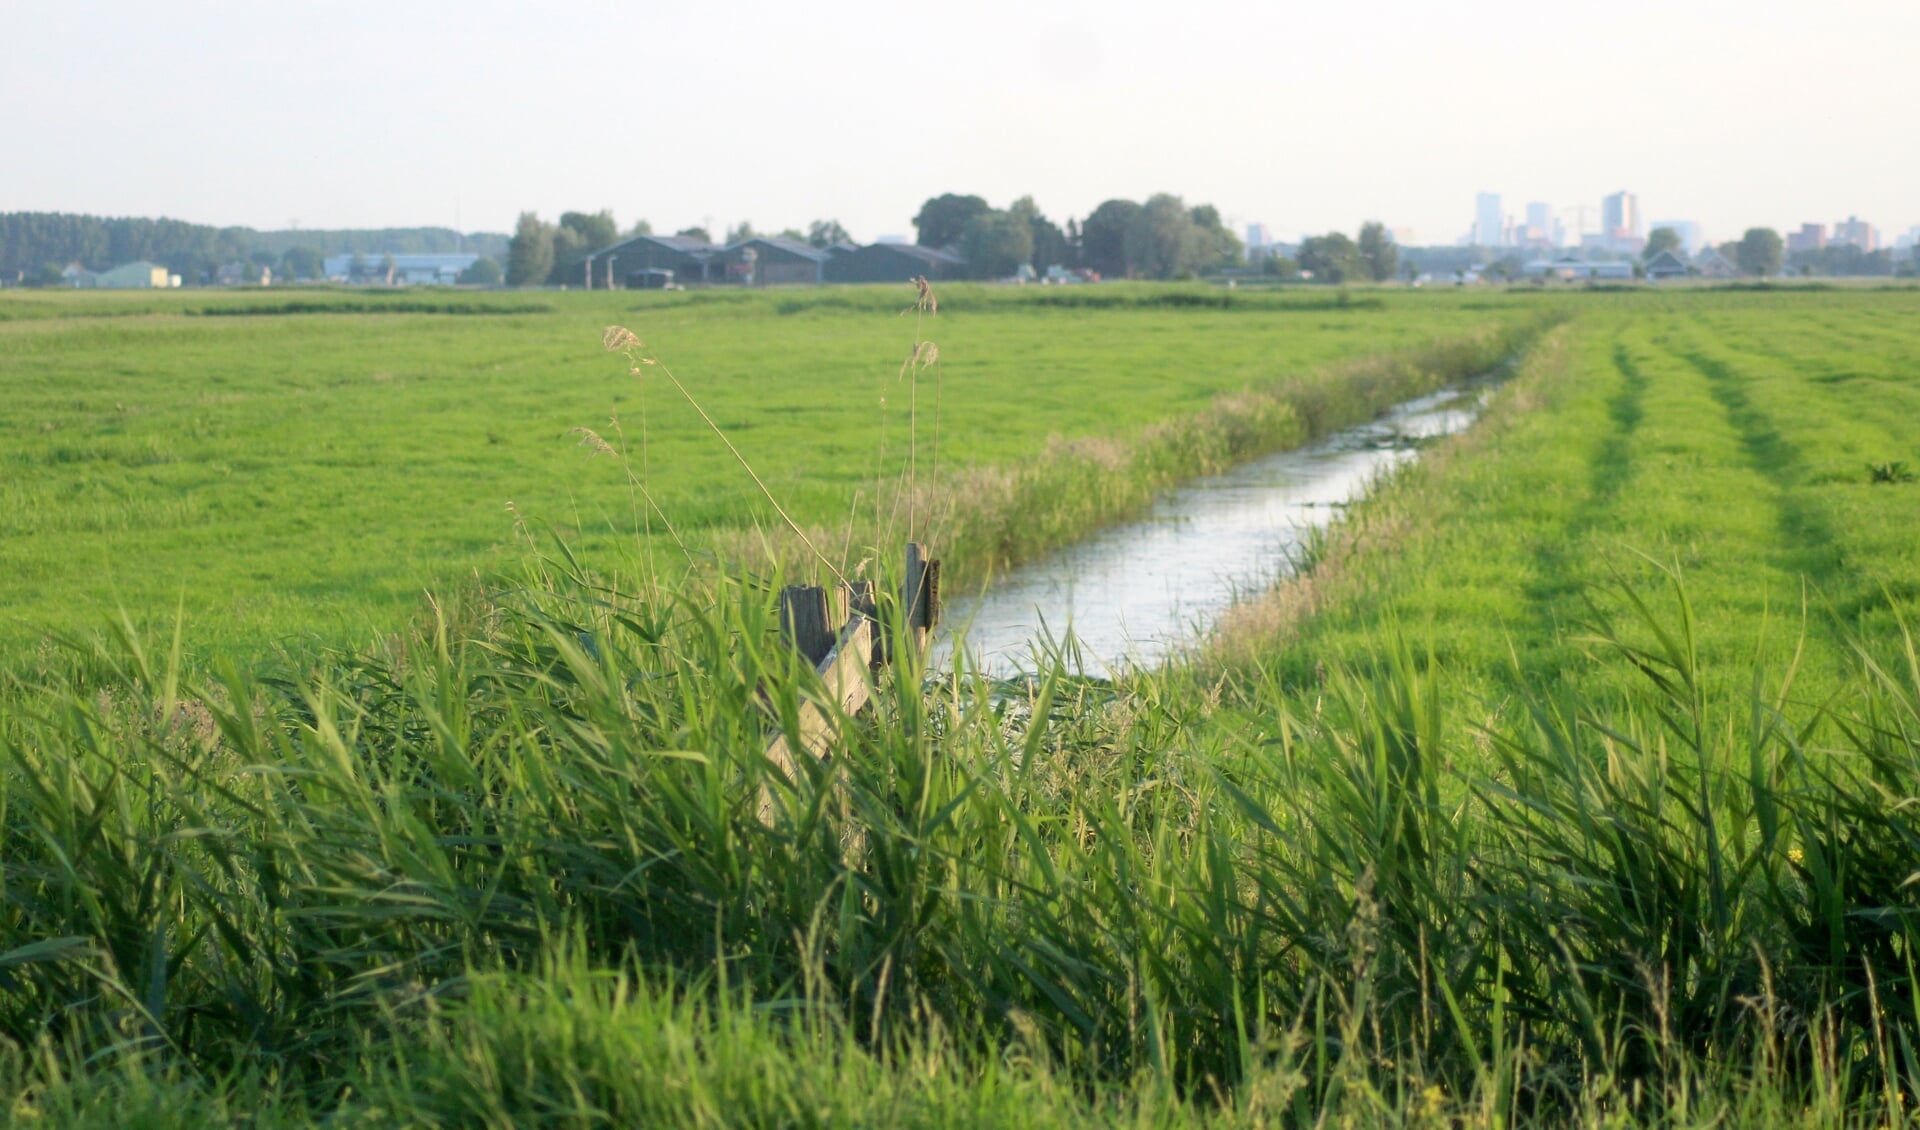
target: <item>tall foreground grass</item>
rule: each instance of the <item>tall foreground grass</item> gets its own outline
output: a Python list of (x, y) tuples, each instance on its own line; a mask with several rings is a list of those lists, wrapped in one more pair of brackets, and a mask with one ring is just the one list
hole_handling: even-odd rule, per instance
[(189, 677), (130, 635), (115, 653), (116, 686), (84, 697), (9, 693), (0, 730), (0, 1060), (16, 1115), (68, 1121), (273, 1119), (461, 1123), (1171, 1122), (1468, 1121), (1762, 1118), (1899, 1122), (1920, 1087), (1913, 961), (1920, 826), (1920, 660), (1890, 671), (1863, 661), (1847, 694), (1828, 704), (1795, 704), (1788, 671), (1729, 701), (1705, 694), (1685, 596), (1603, 598), (1598, 646), (1646, 677), (1616, 701), (1567, 703), (1542, 692), (1523, 722), (1470, 733), (1419, 647), (1382, 638), (1383, 664), (1366, 675), (1336, 672), (1306, 701), (1254, 683), (1221, 692), (1272, 704), (1261, 724), (1227, 729), (1177, 673), (1111, 686), (1050, 674), (1018, 687), (958, 675), (891, 680), (818, 768), (786, 780), (760, 755), (769, 725), (789, 725), (811, 676), (776, 642), (767, 593), (725, 579), (675, 597), (625, 593), (556, 565), (469, 633), (441, 629), (386, 657), (339, 657), (297, 683)]

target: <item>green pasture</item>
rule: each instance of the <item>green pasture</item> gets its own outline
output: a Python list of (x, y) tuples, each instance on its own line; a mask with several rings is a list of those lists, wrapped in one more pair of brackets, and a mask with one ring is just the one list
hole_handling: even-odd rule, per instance
[[(1875, 1127), (1912, 1125), (1920, 1099), (1920, 657), (1906, 632), (1920, 606), (1920, 291), (1275, 292), (1113, 286), (1061, 292), (956, 289), (919, 332), (941, 347), (936, 379), (900, 374), (916, 330), (904, 296), (869, 290), (690, 296), (484, 295), (464, 314), (389, 307), (419, 295), (27, 296), (0, 324), (6, 594), (26, 647), (36, 625), (83, 629), (117, 605), (156, 628), (102, 643), (72, 681), (0, 680), (0, 1122), (44, 1126), (910, 1126)], [(660, 378), (597, 351), (606, 324), (628, 324), (681, 378), (814, 537), (844, 532), (843, 565), (898, 521), (861, 512), (899, 503), (909, 411), (938, 389), (945, 478), (913, 495), (973, 574), (1137, 505), (1158, 483), (1337, 425), (1451, 374), (1513, 360), (1487, 418), (1387, 480), (1314, 545), (1305, 574), (1248, 603), (1195, 662), (1105, 682), (1051, 664), (1031, 682), (919, 671), (901, 637), (867, 714), (840, 722), (827, 757), (785, 774), (761, 752), (823, 688), (779, 638), (754, 546), (804, 566), (736, 462)], [(650, 573), (680, 547), (637, 532), (636, 480), (709, 565)], [(382, 631), (386, 646), (308, 650), (300, 675), (243, 660), (277, 641), (350, 644)], [(618, 414), (625, 461), (588, 457), (570, 430)], [(172, 606), (236, 664), (169, 654)], [(534, 528), (551, 524), (577, 553), (533, 554), (505, 500)]]
[[(1116, 287), (1086, 292), (952, 288), (935, 316), (905, 315), (914, 293), (907, 287), (752, 294), (361, 294), (325, 291), (142, 294), (5, 292), (0, 304), (0, 645), (18, 651), (46, 631), (88, 631), (124, 610), (140, 625), (170, 623), (178, 609), (198, 645), (363, 641), (421, 607), (423, 591), (514, 568), (528, 549), (508, 504), (534, 532), (557, 531), (589, 562), (629, 565), (648, 521), (625, 469), (582, 448), (573, 428), (592, 428), (628, 453), (628, 465), (694, 552), (780, 522), (749, 478), (665, 379), (600, 352), (602, 328), (625, 324), (691, 390), (797, 521), (825, 532), (837, 557), (862, 557), (869, 513), (914, 465), (921, 485), (969, 467), (1022, 466), (1061, 440), (1134, 437), (1150, 424), (1196, 414), (1217, 394), (1267, 386), (1348, 361), (1512, 325), (1530, 310), (1423, 296), (1232, 295), (1195, 288)], [(900, 370), (918, 335), (938, 345), (939, 362), (910, 385)]]
[(1310, 682), (1315, 665), (1368, 662), (1381, 651), (1385, 623), (1453, 671), (1473, 671), (1478, 688), (1555, 685), (1591, 695), (1582, 637), (1595, 617), (1594, 598), (1611, 607), (1660, 585), (1662, 568), (1684, 576), (1697, 621), (1704, 664), (1730, 689), (1762, 669), (1781, 677), (1798, 651), (1804, 696), (1832, 688), (1860, 647), (1887, 664), (1899, 661), (1902, 622), (1920, 621), (1920, 486), (1895, 469), (1920, 470), (1920, 292), (1639, 296), (1597, 303), (1548, 339), (1484, 425), (1362, 507), (1344, 536), (1354, 552), (1319, 580), (1338, 596), (1287, 633), (1266, 663), (1292, 686)]

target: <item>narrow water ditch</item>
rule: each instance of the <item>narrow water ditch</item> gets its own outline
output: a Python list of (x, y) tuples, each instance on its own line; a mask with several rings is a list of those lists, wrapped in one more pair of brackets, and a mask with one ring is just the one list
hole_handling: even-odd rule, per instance
[(1060, 646), (1089, 675), (1111, 675), (1130, 667), (1152, 666), (1199, 639), (1232, 604), (1269, 587), (1292, 571), (1309, 532), (1325, 526), (1388, 470), (1415, 458), (1425, 443), (1464, 431), (1480, 416), (1505, 370), (1449, 385), (1436, 393), (1399, 404), (1374, 419), (1299, 448), (1254, 460), (1226, 473), (1190, 481), (1161, 496), (1143, 518), (1107, 530), (1005, 574), (980, 594), (951, 597), (944, 612), (946, 630), (935, 659), (944, 666), (959, 640), (971, 667), (997, 678), (1033, 670), (1040, 650)]

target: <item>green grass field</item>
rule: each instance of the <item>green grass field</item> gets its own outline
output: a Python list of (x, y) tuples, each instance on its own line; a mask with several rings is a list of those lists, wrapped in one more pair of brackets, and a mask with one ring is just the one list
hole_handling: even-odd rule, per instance
[[(873, 290), (655, 299), (557, 294), (432, 298), (496, 313), (366, 309), (419, 296), (279, 295), (22, 298), (0, 322), (0, 448), (25, 474), (7, 480), (9, 603), (25, 610), (0, 708), (0, 1106), (25, 1125), (1892, 1126), (1920, 1110), (1920, 660), (1906, 632), (1919, 602), (1920, 290), (1272, 294), (1212, 306), (1220, 291), (1107, 287), (1078, 292), (954, 291), (923, 335), (939, 343), (944, 477), (903, 495), (905, 300)], [(822, 764), (785, 778), (759, 752), (817, 684), (776, 641), (765, 557), (808, 568), (744, 475), (676, 395), (596, 350), (602, 326), (619, 322), (666, 360), (840, 565), (904, 532), (894, 506), (921, 509), (941, 551), (972, 577), (1137, 507), (1160, 484), (1334, 427), (1444, 379), (1514, 358), (1488, 418), (1391, 479), (1315, 545), (1308, 572), (1245, 605), (1194, 663), (1109, 683), (1049, 671), (1032, 685), (892, 674)], [(692, 547), (731, 562), (651, 574), (623, 468), (579, 450), (569, 430), (619, 411), (629, 441), (648, 411), (647, 484)], [(68, 670), (28, 655), (39, 627), (84, 628), (118, 604), (149, 626)], [(516, 540), (503, 495), (580, 550), (539, 560)], [(456, 587), (476, 567), (490, 580), (425, 620), (415, 589)], [(298, 638), (301, 675), (248, 657)], [(169, 526), (129, 500), (205, 507)], [(171, 608), (186, 603), (188, 653), (170, 657)]]
[[(1658, 586), (1655, 564), (1682, 571), (1699, 621), (1707, 667), (1729, 679), (1745, 679), (1757, 656), (1780, 669), (1803, 640), (1810, 645), (1806, 674), (1826, 685), (1847, 668), (1851, 644), (1870, 645), (1883, 663), (1897, 661), (1898, 617), (1913, 622), (1920, 609), (1920, 491), (1909, 482), (1881, 482), (1895, 464), (1920, 468), (1920, 335), (1912, 321), (1920, 302), (1906, 294), (1689, 295), (1599, 303), (1558, 335), (1492, 420), (1441, 460), (1414, 467), (1394, 492), (1376, 500), (1359, 521), (1372, 548), (1316, 580), (1340, 594), (1299, 628), (1301, 645), (1281, 661), (1287, 678), (1298, 682), (1314, 664), (1361, 662), (1377, 650), (1379, 626), (1389, 615), (1448, 666), (1475, 667), (1512, 685), (1583, 678), (1578, 639), (1594, 589), (1622, 578), (1636, 587)], [(1250, 629), (1264, 621), (1257, 607), (1245, 615)]]
[[(18, 652), (44, 632), (95, 629), (123, 610), (144, 626), (170, 623), (179, 608), (198, 644), (350, 643), (372, 638), (422, 606), (422, 591), (509, 568), (526, 553), (507, 503), (533, 528), (558, 530), (588, 561), (628, 563), (644, 516), (620, 467), (588, 459), (572, 429), (592, 427), (628, 450), (663, 512), (696, 551), (747, 544), (741, 532), (780, 524), (741, 469), (657, 372), (637, 379), (599, 348), (603, 326), (628, 325), (694, 392), (799, 521), (820, 531), (838, 559), (865, 555), (880, 507), (903, 477), (911, 448), (922, 475), (1032, 466), (1063, 440), (1135, 440), (1149, 425), (1196, 415), (1217, 395), (1307, 378), (1341, 362), (1512, 327), (1531, 311), (1469, 308), (1462, 302), (1331, 302), (1322, 296), (1252, 296), (1227, 309), (1165, 304), (1207, 292), (1123, 287), (1087, 296), (1127, 306), (1056, 307), (989, 290), (955, 288), (934, 318), (903, 316), (912, 288), (789, 294), (372, 296), (319, 292), (152, 296), (8, 292), (0, 300), (0, 645)], [(938, 345), (940, 362), (911, 389), (898, 372), (916, 336)]]

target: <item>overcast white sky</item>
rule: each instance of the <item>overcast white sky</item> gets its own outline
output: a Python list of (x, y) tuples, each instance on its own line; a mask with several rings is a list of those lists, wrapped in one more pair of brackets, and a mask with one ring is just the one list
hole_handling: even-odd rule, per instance
[(612, 208), (623, 227), (644, 216), (658, 230), (747, 220), (765, 230), (836, 216), (860, 239), (905, 232), (922, 199), (944, 191), (975, 192), (1000, 206), (1027, 192), (1060, 222), (1109, 198), (1172, 191), (1289, 238), (1378, 218), (1439, 244), (1467, 231), (1477, 190), (1500, 191), (1510, 213), (1537, 199), (1596, 228), (1601, 194), (1630, 188), (1650, 219), (1697, 219), (1714, 238), (1859, 214), (1892, 235), (1920, 222), (1920, 0), (1297, 0), (842, 2), (391, 0), (282, 1), (0, 0), (0, 209), (144, 215), (267, 228), (444, 225), (506, 232), (519, 211)]

